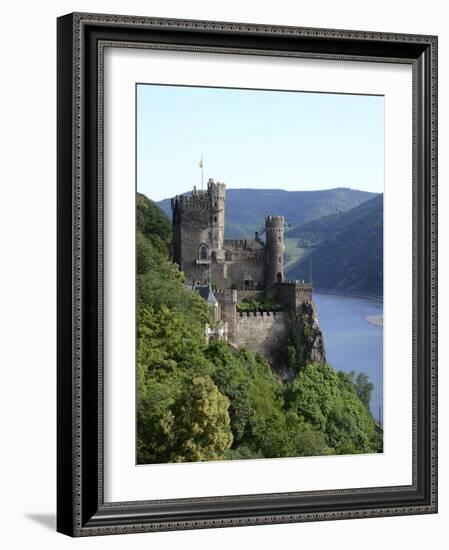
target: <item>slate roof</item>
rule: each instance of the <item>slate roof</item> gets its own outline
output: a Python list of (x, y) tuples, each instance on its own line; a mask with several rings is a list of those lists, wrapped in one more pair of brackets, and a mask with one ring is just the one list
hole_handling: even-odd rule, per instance
[(202, 298), (210, 305), (218, 305), (218, 302), (209, 284), (204, 286), (197, 286), (195, 290), (199, 293)]

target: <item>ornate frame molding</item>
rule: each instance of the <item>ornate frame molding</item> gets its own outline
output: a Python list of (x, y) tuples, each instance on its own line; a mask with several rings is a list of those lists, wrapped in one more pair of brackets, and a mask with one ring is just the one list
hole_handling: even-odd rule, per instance
[[(59, 18), (58, 23), (58, 531), (75, 536), (186, 529), (430, 513), (437, 512), (437, 38), (433, 36), (186, 20), (76, 13)], [(414, 197), (413, 244), (413, 345), (414, 441), (413, 484), (409, 487), (393, 487), (311, 492), (115, 503), (104, 503), (102, 472), (103, 433), (102, 384), (103, 350), (102, 334), (103, 286), (103, 155), (102, 142), (103, 120), (103, 47), (116, 47), (147, 48), (239, 54), (306, 57), (393, 63), (410, 63), (413, 67), (413, 193)], [(281, 513), (267, 513), (266, 506), (275, 501), (286, 503)], [(207, 504), (222, 504), (222, 514), (207, 514)], [(97, 419), (95, 429), (86, 427), (85, 417), (94, 413)], [(95, 104), (96, 121), (89, 120), (84, 113)], [(169, 515), (152, 510), (163, 505), (173, 507)], [(95, 316), (87, 312), (87, 305), (95, 301)], [(86, 245), (85, 234), (90, 235), (95, 245)], [(418, 319), (418, 311), (425, 314), (423, 320)], [(309, 499), (309, 507), (300, 500)], [(197, 43), (189, 44), (190, 36)], [(68, 125), (72, 131), (67, 138)]]

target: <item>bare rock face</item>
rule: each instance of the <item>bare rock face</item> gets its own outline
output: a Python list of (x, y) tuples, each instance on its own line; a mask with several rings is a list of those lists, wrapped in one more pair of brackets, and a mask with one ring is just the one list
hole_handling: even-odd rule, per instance
[(296, 316), (294, 335), (296, 343), (297, 351), (298, 368), (301, 368), (312, 362), (325, 363), (326, 359), (323, 336), (318, 319), (315, 304), (311, 301), (306, 301), (301, 306)]
[(289, 321), (283, 339), (279, 339), (275, 350), (272, 350), (271, 356), (267, 358), (270, 363), (273, 370), (279, 377), (281, 381), (286, 382), (293, 380), (297, 375), (300, 369), (311, 363), (325, 363), (326, 359), (323, 334), (320, 327), (315, 304), (309, 299), (301, 304), (297, 309), (295, 313), (291, 312)]

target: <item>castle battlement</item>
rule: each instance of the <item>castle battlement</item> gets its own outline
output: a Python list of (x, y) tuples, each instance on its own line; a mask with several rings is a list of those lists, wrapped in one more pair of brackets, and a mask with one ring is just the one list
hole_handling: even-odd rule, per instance
[(311, 291), (313, 289), (313, 285), (302, 280), (303, 281), (295, 280), (289, 280), (278, 284), (280, 285), (288, 287), (292, 287), (296, 290), (298, 291), (309, 290)]
[(238, 312), (240, 318), (241, 317), (275, 317), (280, 314), (284, 312), (272, 310), (274, 311), (254, 311)]
[(184, 208), (210, 208), (210, 198), (205, 194), (203, 195), (178, 195), (171, 200), (172, 209), (173, 208), (179, 207)]
[(225, 239), (224, 242), (224, 244), (233, 245), (245, 245), (245, 247), (248, 243), (248, 240), (246, 239)]
[(209, 179), (206, 190), (198, 190), (195, 185), (190, 195), (177, 195), (171, 199), (171, 206), (173, 210), (178, 209), (205, 209), (224, 208), (225, 194), (225, 184), (217, 182), (215, 183), (213, 179)]
[(285, 220), (284, 216), (274, 215), (267, 215), (265, 219), (266, 227), (276, 227), (283, 228), (284, 226)]

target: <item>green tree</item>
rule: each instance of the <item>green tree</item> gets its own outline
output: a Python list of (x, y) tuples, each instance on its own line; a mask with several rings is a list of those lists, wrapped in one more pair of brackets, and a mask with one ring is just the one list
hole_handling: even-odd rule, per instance
[(175, 442), (168, 436), (173, 416), (173, 407), (179, 406), (179, 401), (193, 377), (207, 377), (212, 373), (213, 367), (204, 354), (206, 344), (201, 323), (193, 324), (179, 311), (168, 309), (165, 305), (161, 305), (158, 311), (148, 307), (139, 313), (137, 329), (137, 434), (138, 463), (151, 463), (171, 461), (176, 454)]
[(265, 457), (274, 457), (291, 456), (293, 452), (293, 439), (290, 428), (295, 429), (294, 422), (289, 424), (284, 409), (284, 388), (282, 382), (276, 377), (267, 361), (246, 350), (240, 350), (241, 357), (246, 361), (250, 381), (249, 398), (253, 413), (248, 420), (248, 428), (246, 432), (246, 437), (242, 440), (254, 450), (261, 450)]
[(171, 247), (172, 229), (170, 221), (163, 211), (152, 201), (142, 194), (138, 193), (136, 201), (136, 224), (137, 228), (145, 237), (157, 251), (166, 256), (170, 253)]
[(295, 438), (300, 425), (295, 414), (284, 412), (283, 385), (276, 376), (267, 362), (247, 349), (237, 350), (232, 349), (225, 342), (216, 342), (209, 345), (206, 354), (214, 367), (212, 377), (221, 392), (230, 399), (229, 411), (234, 439), (232, 449), (226, 457), (241, 458), (293, 456)]
[(293, 382), (289, 384), (287, 391), (288, 407), (302, 417), (316, 430), (324, 434), (326, 445), (338, 454), (372, 452), (381, 452), (381, 437), (377, 430), (375, 423), (369, 411), (357, 395), (356, 388), (351, 381), (351, 376), (343, 373), (337, 373), (328, 365), (315, 363), (308, 365), (301, 370)]
[(296, 452), (297, 456), (319, 456), (331, 454), (332, 450), (326, 445), (326, 437), (322, 432), (311, 429), (306, 429), (306, 430), (298, 433), (295, 444)]
[(357, 394), (359, 398), (365, 405), (369, 410), (371, 399), (372, 393), (374, 389), (374, 385), (370, 382), (368, 376), (364, 373), (359, 373), (356, 379), (355, 384)]
[(173, 451), (169, 460), (175, 462), (190, 461), (215, 460), (223, 457), (223, 453), (232, 446), (232, 432), (230, 426), (230, 420), (228, 412), (229, 404), (228, 398), (221, 394), (216, 386), (209, 377), (195, 377), (185, 385), (172, 409), (172, 413), (166, 424), (165, 432), (173, 447)]
[(212, 378), (222, 394), (227, 396), (230, 402), (229, 413), (231, 421), (231, 426), (233, 434), (233, 448), (236, 448), (240, 443), (247, 429), (249, 418), (252, 416), (253, 412), (249, 396), (250, 380), (247, 368), (239, 353), (231, 349), (228, 344), (222, 341), (217, 341), (210, 344), (206, 351), (206, 355), (212, 363), (214, 368)]

